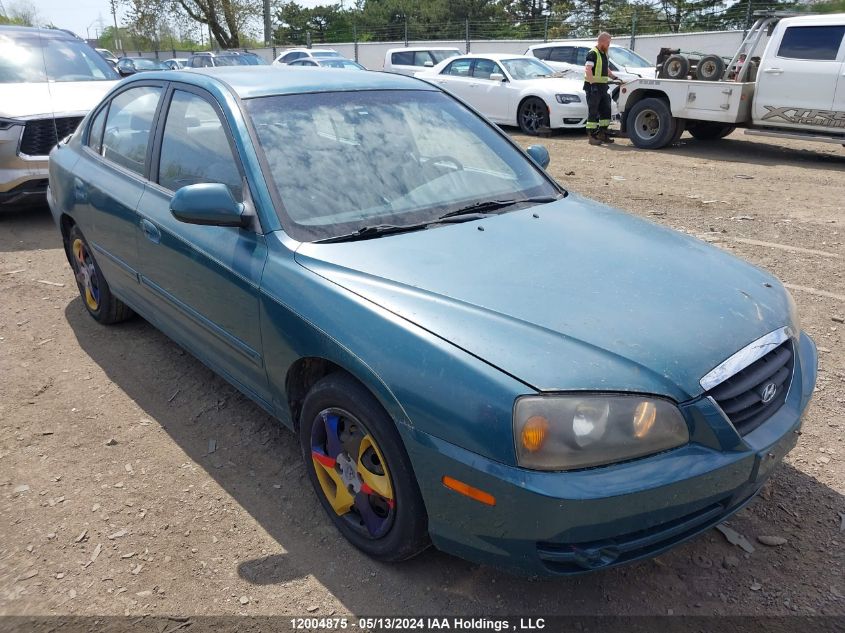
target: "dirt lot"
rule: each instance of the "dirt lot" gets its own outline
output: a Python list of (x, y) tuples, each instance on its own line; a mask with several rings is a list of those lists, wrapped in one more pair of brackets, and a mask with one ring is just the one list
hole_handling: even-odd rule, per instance
[[(711, 241), (773, 272), (790, 285), (801, 310), (804, 327), (820, 347), (820, 379), (799, 444), (756, 502), (729, 522), (755, 545), (748, 555), (714, 530), (654, 560), (573, 579), (526, 580), (430, 551), (404, 565), (386, 566), (370, 561), (340, 539), (316, 501), (300, 464), (295, 437), (140, 318), (114, 328), (99, 327), (84, 311), (47, 210), (0, 216), (0, 577), (0, 614), (466, 614), (845, 614), (845, 323), (845, 149), (838, 146), (749, 140), (738, 134), (712, 145), (689, 140), (662, 152), (642, 152), (623, 141), (612, 147), (590, 148), (581, 134), (561, 134), (545, 140), (552, 154), (551, 174), (573, 190)], [(783, 546), (765, 546), (759, 536), (785, 537)]]

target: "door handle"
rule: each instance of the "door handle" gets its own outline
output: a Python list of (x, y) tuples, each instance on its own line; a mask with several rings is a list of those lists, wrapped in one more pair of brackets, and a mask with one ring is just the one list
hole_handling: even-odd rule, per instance
[(147, 238), (147, 239), (156, 244), (159, 244), (161, 239), (161, 234), (159, 229), (153, 223), (145, 219), (140, 220), (140, 226), (142, 231)]
[(781, 74), (784, 72), (783, 69), (779, 68), (768, 68), (763, 70), (763, 72), (769, 74)]

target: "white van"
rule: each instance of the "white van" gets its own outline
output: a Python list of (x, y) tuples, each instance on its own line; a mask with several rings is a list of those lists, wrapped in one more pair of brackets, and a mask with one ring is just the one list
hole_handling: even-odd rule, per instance
[[(596, 45), (592, 42), (578, 41), (559, 41), (530, 46), (526, 53), (542, 60), (557, 70), (579, 70), (583, 72), (588, 52)], [(656, 78), (655, 66), (632, 50), (611, 44), (608, 54), (610, 69), (614, 74), (624, 81), (640, 78)]]
[(463, 54), (458, 48), (450, 47), (408, 47), (390, 49), (385, 53), (384, 71), (411, 76), (415, 73), (432, 67), (449, 58)]

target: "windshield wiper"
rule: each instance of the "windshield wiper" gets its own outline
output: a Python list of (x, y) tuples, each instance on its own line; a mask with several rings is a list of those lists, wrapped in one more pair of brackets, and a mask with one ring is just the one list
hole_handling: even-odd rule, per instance
[(401, 225), (385, 224), (366, 226), (362, 227), (351, 233), (324, 239), (315, 240), (315, 243), (323, 243), (346, 242), (362, 240), (389, 234), (408, 232), (425, 229), (430, 224), (430, 222), (408, 225)]
[(555, 196), (543, 196), (530, 198), (501, 200), (491, 200), (474, 203), (439, 216), (440, 221), (466, 215), (470, 216), (479, 214), (490, 213), (501, 209), (507, 207), (522, 203), (537, 204), (549, 203), (560, 199)]

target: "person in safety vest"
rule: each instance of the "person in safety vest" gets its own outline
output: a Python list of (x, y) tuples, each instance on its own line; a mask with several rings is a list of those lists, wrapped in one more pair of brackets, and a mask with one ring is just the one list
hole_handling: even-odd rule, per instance
[(588, 116), (586, 126), (590, 145), (598, 145), (615, 142), (608, 134), (611, 116), (611, 99), (608, 88), (608, 82), (616, 77), (609, 68), (609, 63), (607, 55), (612, 36), (606, 32), (602, 32), (598, 37), (596, 46), (590, 50), (586, 57), (584, 89), (588, 106)]

